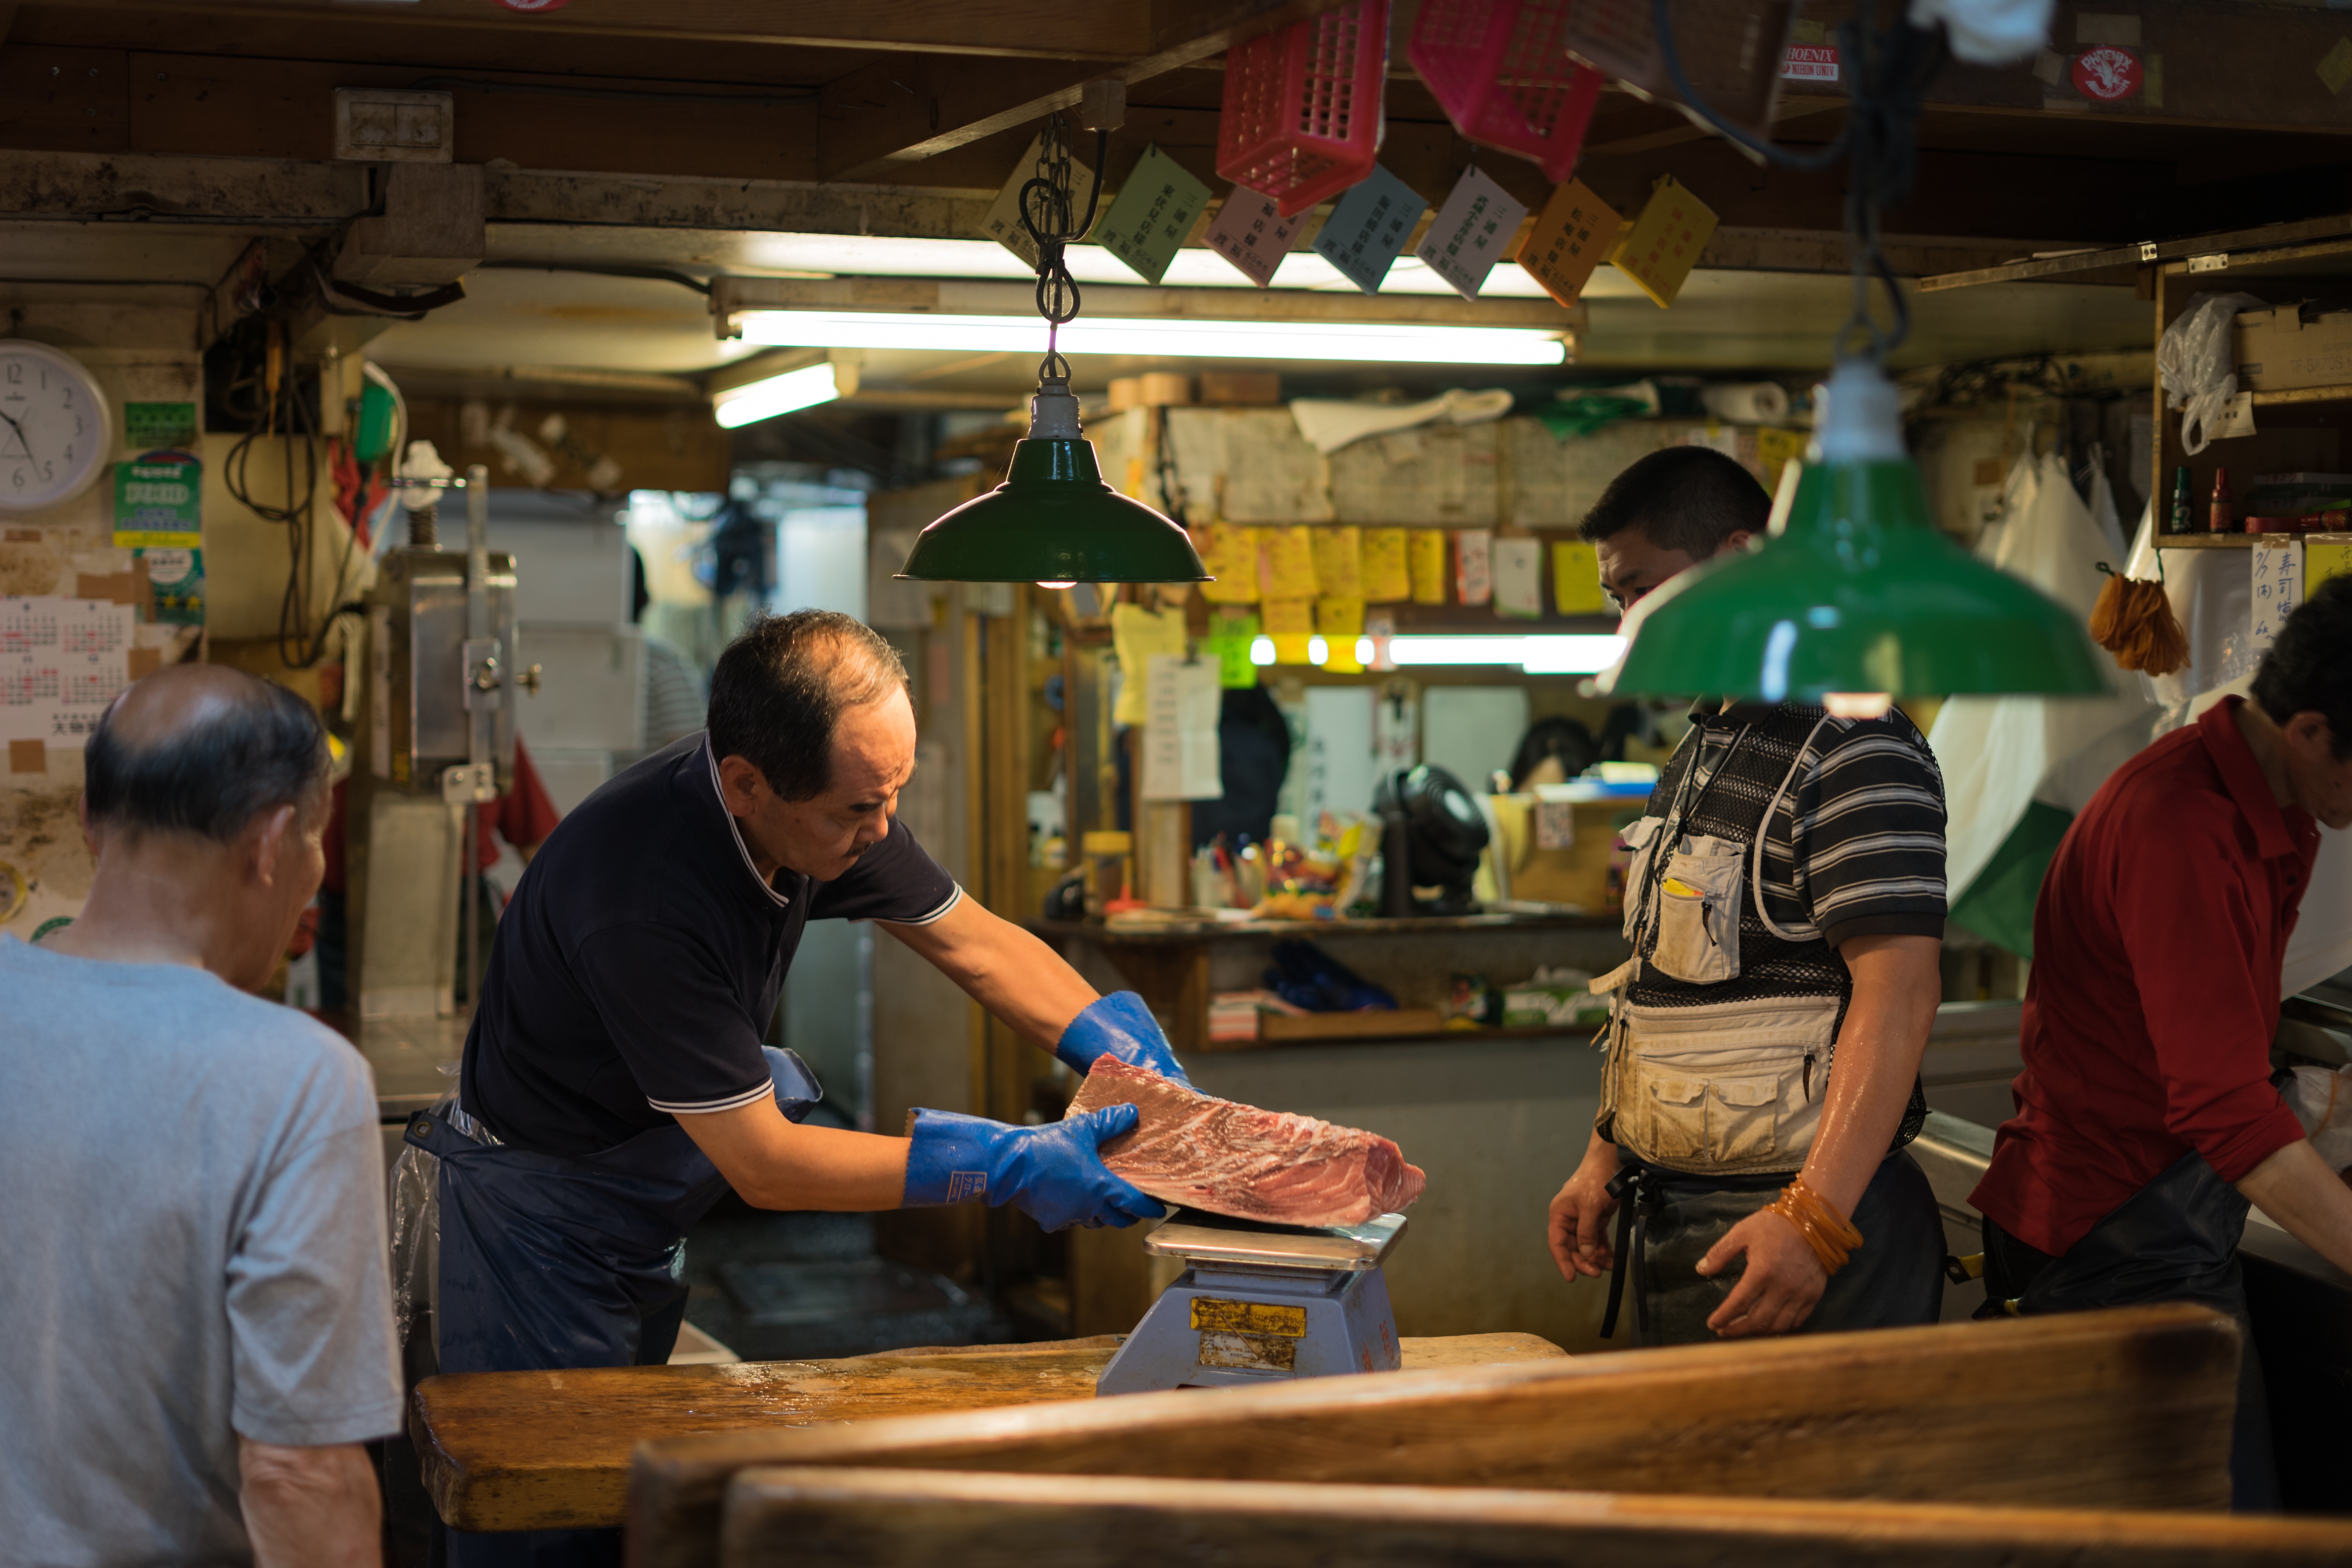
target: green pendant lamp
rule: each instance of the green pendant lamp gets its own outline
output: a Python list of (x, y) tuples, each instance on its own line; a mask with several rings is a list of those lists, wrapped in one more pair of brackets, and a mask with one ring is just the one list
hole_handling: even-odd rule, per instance
[(921, 531), (899, 577), (933, 581), (1031, 582), (1055, 587), (1082, 583), (1164, 583), (1206, 581), (1210, 578), (1184, 527), (1150, 507), (1112, 489), (1101, 479), (1094, 446), (1082, 436), (1077, 405), (1065, 373), (1042, 374), (1027, 437), (1016, 445), (1005, 480), (991, 491), (949, 511)]
[(1624, 624), (1632, 646), (1604, 687), (1615, 694), (1701, 695), (1822, 704), (1842, 714), (1867, 718), (1899, 695), (2016, 693), (2094, 696), (2107, 692), (2099, 658), (2072, 611), (2022, 581), (1977, 560), (1933, 527), (1917, 469), (1902, 445), (1896, 390), (1873, 359), (1842, 361), (1828, 383), (1826, 417), (1798, 479), (1783, 527), (1750, 552), (1711, 562), (1680, 574), (1640, 602)]
[(1049, 332), (1027, 437), (1016, 444), (1005, 479), (993, 490), (949, 511), (922, 530), (900, 574), (902, 580), (1034, 583), (1055, 589), (1085, 583), (1138, 584), (1198, 582), (1211, 580), (1184, 527), (1153, 509), (1113, 489), (1102, 480), (1095, 449), (1082, 435), (1077, 400), (1069, 388), (1069, 368), (1055, 348), (1058, 327), (1077, 317), (1081, 295), (1064, 261), (1065, 247), (1088, 231), (1098, 202), (1109, 131), (1124, 119), (1124, 88), (1108, 80), (1088, 86), (1085, 99), (1088, 123), (1097, 132), (1092, 194), (1083, 216), (1074, 223), (1069, 126), (1060, 114), (1050, 116), (1041, 138), (1038, 175), (1024, 184), (1020, 197), (1021, 222), (1037, 248), (1037, 307)]

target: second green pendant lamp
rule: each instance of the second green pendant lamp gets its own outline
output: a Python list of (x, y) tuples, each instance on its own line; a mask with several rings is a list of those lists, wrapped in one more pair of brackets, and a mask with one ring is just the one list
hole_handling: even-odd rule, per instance
[(899, 577), (929, 581), (1034, 582), (1054, 588), (1081, 583), (1170, 583), (1210, 580), (1183, 526), (1103, 482), (1093, 446), (1082, 434), (1077, 400), (1069, 388), (1069, 368), (1055, 347), (1058, 327), (1077, 315), (1080, 294), (1063, 260), (1063, 247), (1089, 228), (1099, 191), (1108, 128), (1097, 128), (1093, 194), (1082, 218), (1073, 225), (1067, 123), (1057, 114), (1050, 118), (1041, 147), (1042, 170), (1022, 188), (1022, 221), (1038, 247), (1038, 310), (1048, 326), (1048, 342), (1026, 437), (1016, 445), (1005, 480), (990, 492), (949, 511), (921, 531)]

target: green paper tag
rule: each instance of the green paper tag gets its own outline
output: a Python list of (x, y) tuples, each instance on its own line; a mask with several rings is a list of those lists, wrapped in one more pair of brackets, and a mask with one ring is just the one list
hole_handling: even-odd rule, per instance
[(1311, 247), (1366, 294), (1375, 294), (1426, 205), (1422, 197), (1402, 180), (1377, 163), (1369, 176), (1342, 194)]
[(147, 452), (169, 448), (193, 448), (198, 437), (196, 405), (193, 403), (132, 402), (124, 405), (126, 444), (130, 451)]
[(1099, 242), (1150, 285), (1159, 283), (1207, 203), (1211, 189), (1152, 143), (1124, 184), (1098, 231)]
[(184, 454), (151, 451), (144, 457), (115, 464), (114, 544), (119, 548), (165, 547), (194, 549), (201, 547), (201, 463)]
[(1258, 684), (1257, 670), (1251, 658), (1251, 648), (1260, 631), (1260, 621), (1256, 614), (1221, 615), (1213, 617), (1207, 640), (1209, 648), (1218, 659), (1221, 688), (1245, 689)]
[(205, 619), (205, 574), (202, 550), (176, 546), (140, 547), (135, 553), (142, 561), (152, 595), (150, 620), (154, 623), (202, 626)]

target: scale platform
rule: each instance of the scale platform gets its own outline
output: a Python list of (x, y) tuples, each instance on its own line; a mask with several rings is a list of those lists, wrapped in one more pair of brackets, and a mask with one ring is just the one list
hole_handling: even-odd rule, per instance
[(1319, 1229), (1271, 1225), (1181, 1210), (1145, 1239), (1147, 1252), (1182, 1258), (1189, 1266), (1160, 1297), (1098, 1379), (1097, 1395), (1195, 1387), (1256, 1385), (1313, 1376), (1398, 1370), (1402, 1362), (1395, 1321), (1381, 1268), (1408, 1223), (1402, 1214), (1384, 1215), (1360, 1226)]

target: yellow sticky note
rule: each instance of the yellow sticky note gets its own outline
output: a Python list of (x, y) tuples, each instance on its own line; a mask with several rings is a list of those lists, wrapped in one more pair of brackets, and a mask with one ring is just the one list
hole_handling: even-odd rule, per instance
[(1801, 460), (1808, 438), (1806, 432), (1766, 426), (1756, 430), (1758, 460), (1763, 471), (1764, 489), (1769, 493), (1777, 495), (1783, 468), (1790, 460)]
[(1126, 675), (1113, 712), (1114, 724), (1135, 726), (1147, 722), (1146, 681), (1143, 677), (1151, 657), (1162, 654), (1180, 656), (1186, 654), (1186, 617), (1181, 610), (1153, 611), (1139, 605), (1122, 604), (1114, 606), (1111, 616), (1115, 652)]
[(1557, 542), (1553, 548), (1555, 612), (1566, 616), (1605, 614), (1608, 607), (1599, 579), (1596, 545), (1580, 541)]
[(1402, 528), (1387, 529), (1376, 528), (1362, 531), (1360, 584), (1363, 600), (1373, 603), (1391, 603), (1405, 600), (1412, 595), (1412, 582), (1408, 563), (1407, 531)]
[(1412, 601), (1420, 605), (1444, 605), (1448, 552), (1446, 533), (1442, 530), (1410, 530), (1408, 542), (1408, 564)]
[(1201, 585), (1203, 596), (1213, 605), (1252, 605), (1260, 598), (1258, 530), (1224, 523), (1212, 523), (1192, 530), (1195, 544), (1213, 580)]
[(2306, 600), (2329, 578), (2352, 574), (2352, 540), (2326, 540), (2314, 538), (2305, 540), (2304, 596)]
[(1327, 656), (1323, 668), (1331, 672), (1350, 673), (1360, 671), (1364, 667), (1356, 656), (1358, 639), (1363, 635), (1365, 621), (1365, 601), (1360, 598), (1328, 596), (1318, 599), (1315, 608), (1317, 628), (1327, 643)]
[(1672, 304), (1717, 225), (1717, 216), (1670, 175), (1661, 175), (1642, 212), (1612, 255), (1612, 262), (1663, 309)]
[(1318, 594), (1343, 597), (1362, 597), (1360, 530), (1353, 526), (1326, 526), (1310, 530)]
[(1575, 303), (1598, 264), (1611, 254), (1622, 225), (1621, 217), (1579, 181), (1570, 180), (1557, 188), (1539, 214), (1518, 254), (1517, 262), (1562, 306)]
[(1262, 630), (1274, 642), (1276, 664), (1303, 665), (1310, 663), (1309, 645), (1314, 634), (1314, 602), (1307, 598), (1266, 599), (1262, 605)]
[(1309, 599), (1317, 593), (1318, 585), (1311, 530), (1305, 527), (1269, 528), (1260, 531), (1263, 542), (1260, 576), (1261, 595), (1267, 599)]

